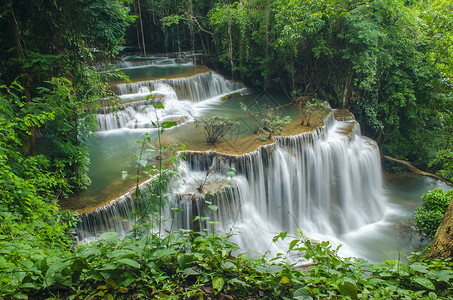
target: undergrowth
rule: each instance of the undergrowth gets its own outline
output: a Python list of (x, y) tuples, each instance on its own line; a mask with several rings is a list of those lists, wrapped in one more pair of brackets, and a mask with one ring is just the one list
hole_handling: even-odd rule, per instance
[[(328, 242), (315, 242), (299, 234), (290, 239), (288, 252), (279, 254), (269, 262), (265, 257), (249, 258), (244, 253), (232, 255), (240, 250), (237, 245), (229, 241), (230, 236), (187, 230), (181, 230), (175, 234), (164, 237), (152, 234), (138, 238), (130, 236), (120, 239), (118, 233), (112, 232), (104, 233), (99, 241), (86, 245), (76, 245), (69, 251), (58, 253), (47, 252), (19, 243), (0, 242), (2, 253), (0, 264), (0, 295), (8, 299), (203, 299), (407, 299), (448, 299), (452, 294), (453, 271), (451, 262), (436, 260), (424, 260), (408, 263), (390, 260), (379, 262), (368, 262), (362, 259), (340, 257)], [(284, 259), (289, 256), (299, 258), (299, 263), (291, 263)], [(289, 238), (286, 233), (280, 233), (273, 240)]]

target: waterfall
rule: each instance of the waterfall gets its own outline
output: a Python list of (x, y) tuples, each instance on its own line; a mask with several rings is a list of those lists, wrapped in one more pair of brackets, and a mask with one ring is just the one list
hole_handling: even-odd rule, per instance
[[(255, 227), (272, 228), (272, 233), (283, 231), (293, 232), (300, 227), (306, 235), (319, 235), (337, 237), (360, 228), (382, 218), (384, 211), (383, 184), (381, 175), (379, 150), (375, 142), (360, 135), (358, 124), (354, 120), (342, 121), (334, 120), (332, 114), (326, 121), (326, 126), (313, 132), (287, 137), (276, 137), (274, 144), (262, 147), (253, 153), (236, 156), (223, 156), (221, 162), (237, 170), (237, 193), (226, 193), (235, 197), (225, 200), (225, 194), (215, 201), (219, 206), (219, 213), (226, 210), (223, 206), (232, 202), (239, 202), (241, 207), (240, 213), (241, 219), (224, 223), (223, 231), (233, 225), (237, 227), (243, 226), (248, 232), (245, 236), (256, 236), (261, 234), (250, 229), (250, 222), (255, 223)], [(212, 153), (189, 153), (185, 155), (191, 172), (202, 172), (207, 170), (216, 154)], [(262, 246), (246, 238), (241, 241), (240, 237), (238, 243), (245, 249), (258, 249), (266, 251)]]
[[(172, 204), (163, 211), (165, 218), (185, 228), (202, 228), (229, 231), (233, 226), (238, 233), (233, 239), (243, 250), (265, 252), (273, 235), (281, 231), (294, 232), (300, 227), (306, 235), (338, 238), (383, 218), (385, 207), (379, 150), (375, 142), (360, 135), (360, 128), (354, 120), (335, 120), (333, 113), (326, 118), (324, 126), (313, 131), (291, 136), (274, 137), (274, 144), (262, 146), (256, 151), (240, 155), (225, 155), (212, 152), (185, 152), (185, 161), (179, 166), (181, 175), (173, 185), (170, 199)], [(213, 165), (217, 171), (211, 182), (222, 180), (222, 171), (225, 167), (236, 169), (236, 175), (230, 180), (233, 186), (223, 184), (219, 190), (205, 198), (195, 188)], [(192, 222), (195, 215), (206, 215), (221, 223), (213, 227), (207, 222), (196, 224)], [(210, 211), (204, 200), (210, 201), (219, 207), (216, 211)], [(124, 224), (116, 222), (113, 227), (124, 231)], [(110, 215), (112, 210), (104, 209), (95, 213)], [(182, 209), (182, 213), (173, 214), (171, 208)], [(124, 207), (130, 207), (129, 202), (125, 201)], [(109, 219), (105, 215), (97, 219)], [(83, 228), (84, 233), (90, 229)]]
[[(244, 85), (240, 83), (230, 81), (211, 71), (186, 78), (164, 79), (138, 82), (134, 83), (120, 84), (114, 88), (120, 100), (120, 105), (112, 111), (112, 108), (104, 108), (97, 111), (96, 117), (99, 131), (112, 130), (122, 128), (146, 128), (153, 127), (152, 123), (164, 119), (175, 120), (180, 123), (193, 119), (196, 114), (193, 107), (195, 103), (244, 89)], [(152, 104), (157, 101), (164, 104), (165, 109), (156, 112)], [(151, 95), (151, 99), (147, 101), (146, 98)]]
[(118, 95), (133, 94), (138, 93), (141, 87), (146, 87), (150, 90), (155, 90), (157, 84), (166, 84), (174, 89), (179, 100), (180, 99), (189, 100), (194, 102), (198, 102), (204, 100), (223, 94), (244, 88), (243, 83), (228, 81), (223, 77), (211, 71), (185, 78), (166, 79), (154, 80), (120, 84), (115, 87), (114, 92)]

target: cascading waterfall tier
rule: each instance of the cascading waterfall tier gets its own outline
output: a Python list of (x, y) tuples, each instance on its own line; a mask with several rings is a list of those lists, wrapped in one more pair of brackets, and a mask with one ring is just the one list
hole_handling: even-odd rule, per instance
[[(111, 113), (112, 109), (104, 108), (98, 111), (96, 115), (99, 131), (104, 131), (122, 128), (146, 128), (153, 127), (152, 123), (158, 120), (165, 120), (165, 118), (180, 123), (193, 119), (196, 114), (193, 108), (193, 104), (198, 102), (244, 89), (244, 84), (230, 81), (211, 71), (186, 78), (164, 79), (138, 82), (134, 83), (120, 84), (114, 88), (116, 93), (120, 99), (120, 105), (114, 114)], [(156, 102), (164, 103), (165, 109), (156, 112), (152, 104)]]
[(223, 94), (244, 88), (243, 84), (239, 82), (228, 81), (223, 77), (211, 71), (185, 78), (165, 79), (145, 81), (130, 83), (118, 84), (114, 89), (115, 94), (119, 95), (119, 96), (127, 94), (134, 94), (139, 92), (140, 88), (145, 87), (152, 91), (155, 90), (157, 85), (161, 84), (165, 84), (171, 87), (175, 90), (178, 99), (189, 100), (194, 102), (198, 102), (204, 100)]
[[(336, 121), (332, 112), (325, 120), (325, 125), (311, 132), (290, 136), (274, 137), (275, 143), (261, 147), (253, 152), (236, 156), (219, 154), (214, 152), (185, 152), (185, 160), (180, 167), (182, 175), (171, 193), (171, 207), (164, 208), (163, 217), (185, 228), (204, 228), (227, 231), (233, 227), (238, 228), (238, 235), (233, 237), (243, 250), (268, 251), (267, 246), (274, 233), (284, 231), (293, 232), (300, 227), (306, 235), (338, 238), (382, 218), (385, 204), (381, 171), (379, 150), (375, 142), (360, 135), (360, 128), (354, 120)], [(202, 196), (206, 190), (201, 193), (194, 188), (213, 166), (219, 175), (225, 167), (236, 169), (236, 174), (232, 180), (233, 187), (224, 185), (206, 199)], [(193, 218), (197, 215), (210, 215), (211, 220), (221, 222), (213, 228), (207, 223), (192, 223)], [(107, 219), (116, 221), (110, 217), (98, 215), (108, 215), (112, 213), (109, 209), (95, 211), (98, 220)], [(125, 225), (122, 221), (111, 225), (113, 230), (124, 231)], [(205, 199), (218, 206), (217, 211), (209, 210)], [(85, 234), (90, 231), (88, 224), (82, 224), (81, 231)], [(183, 213), (173, 214), (172, 208), (183, 209)], [(125, 210), (131, 205), (127, 201), (123, 201)], [(116, 201), (116, 210), (122, 202)], [(214, 181), (220, 178), (216, 175)]]
[[(355, 121), (336, 121), (331, 114), (326, 120), (326, 126), (312, 132), (286, 137), (276, 137), (274, 144), (263, 146), (258, 150), (248, 154), (233, 156), (222, 156), (217, 164), (225, 164), (237, 170), (238, 180), (246, 183), (238, 185), (240, 202), (252, 207), (263, 218), (272, 224), (275, 231), (286, 231), (293, 232), (300, 227), (308, 234), (315, 233), (336, 236), (355, 230), (381, 218), (384, 210), (383, 188), (379, 150), (375, 142), (360, 135), (360, 129)], [(212, 152), (188, 152), (185, 157), (192, 173), (206, 171), (217, 154)], [(247, 216), (247, 212), (242, 211), (242, 216)], [(223, 224), (227, 227), (231, 224)]]

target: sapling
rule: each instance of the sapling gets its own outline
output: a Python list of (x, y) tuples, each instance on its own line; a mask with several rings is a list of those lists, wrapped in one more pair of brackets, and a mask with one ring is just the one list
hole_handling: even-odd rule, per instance
[(203, 127), (206, 138), (206, 143), (209, 145), (213, 145), (221, 139), (229, 132), (235, 128), (239, 123), (230, 119), (229, 116), (221, 116), (217, 115), (210, 117), (204, 117), (198, 118), (195, 122), (196, 127)]

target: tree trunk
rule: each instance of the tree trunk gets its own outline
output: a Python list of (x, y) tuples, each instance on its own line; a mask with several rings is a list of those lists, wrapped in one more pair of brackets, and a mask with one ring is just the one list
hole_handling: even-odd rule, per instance
[(453, 197), (452, 200), (437, 231), (432, 245), (427, 255), (432, 258), (449, 258), (453, 257)]
[[(22, 45), (20, 39), (20, 34), (19, 25), (15, 15), (14, 7), (10, 3), (11, 7), (11, 14), (13, 27), (12, 25), (14, 41), (15, 39), (17, 57), (21, 64), (23, 76), (21, 79), (21, 83), (24, 89), (25, 100), (28, 106), (31, 104), (30, 85), (30, 79), (26, 69), (25, 70), (24, 61), (25, 57), (23, 51)], [(36, 131), (34, 127), (30, 125), (29, 130), (30, 132), (28, 148), (29, 155), (33, 156), (36, 155)]]
[(233, 50), (232, 31), (231, 8), (231, 4), (229, 4), (228, 11), (228, 34), (229, 38), (228, 51), (228, 55), (230, 60), (231, 74), (231, 79), (234, 79), (234, 75), (233, 71), (234, 69), (233, 54)]
[(144, 35), (143, 24), (141, 10), (140, 0), (138, 0), (138, 9), (140, 25), (141, 33), (142, 45), (143, 49), (143, 53), (145, 57), (147, 56), (146, 52), (145, 39)]

